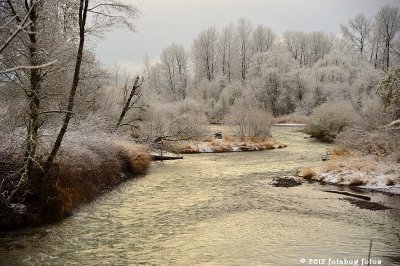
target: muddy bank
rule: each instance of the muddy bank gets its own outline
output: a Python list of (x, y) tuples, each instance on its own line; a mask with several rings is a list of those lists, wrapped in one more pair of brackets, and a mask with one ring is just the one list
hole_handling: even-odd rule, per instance
[[(40, 168), (33, 174), (31, 178), (20, 190), (14, 198), (8, 199), (3, 197), (1, 201), (0, 230), (6, 230), (57, 222), (70, 215), (78, 208), (84, 204), (88, 203), (115, 187), (125, 180), (144, 174), (150, 165), (150, 155), (145, 147), (128, 141), (102, 140), (100, 141), (67, 142), (60, 153), (50, 175), (39, 181)], [(3, 183), (8, 185), (2, 187), (2, 195), (8, 195), (14, 188), (19, 176), (15, 175), (2, 175)]]

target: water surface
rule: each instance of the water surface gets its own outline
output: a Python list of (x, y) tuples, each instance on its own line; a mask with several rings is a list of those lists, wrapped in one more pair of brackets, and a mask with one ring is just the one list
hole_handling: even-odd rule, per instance
[[(345, 196), (322, 192), (327, 187), (316, 183), (307, 183), (293, 188), (280, 188), (271, 186), (273, 178), (289, 176), (299, 167), (318, 163), (329, 146), (307, 139), (294, 128), (280, 128), (273, 129), (273, 136), (289, 146), (283, 149), (255, 152), (185, 155), (184, 160), (153, 163), (149, 174), (141, 178), (127, 182), (89, 205), (82, 208), (71, 217), (58, 224), (0, 234), (0, 265), (250, 265), (308, 265), (308, 259), (324, 259), (327, 266), (330, 259), (358, 259), (367, 258), (369, 243), (373, 239), (372, 258), (381, 261), (383, 265), (395, 265), (400, 263), (400, 220), (399, 199), (381, 194), (369, 194), (374, 201), (383, 203), (392, 209), (381, 211), (372, 211), (359, 208), (341, 199)], [(305, 258), (307, 263), (301, 264), (301, 258)]]

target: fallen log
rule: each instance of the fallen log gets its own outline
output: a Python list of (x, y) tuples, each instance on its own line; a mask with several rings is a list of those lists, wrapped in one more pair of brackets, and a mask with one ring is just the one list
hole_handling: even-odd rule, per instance
[(358, 198), (370, 201), (372, 199), (368, 196), (354, 193), (345, 191), (331, 190), (323, 190), (324, 192), (340, 194), (344, 195)]
[(157, 161), (172, 160), (183, 159), (183, 156), (169, 156), (155, 155), (151, 155), (151, 160), (153, 161)]

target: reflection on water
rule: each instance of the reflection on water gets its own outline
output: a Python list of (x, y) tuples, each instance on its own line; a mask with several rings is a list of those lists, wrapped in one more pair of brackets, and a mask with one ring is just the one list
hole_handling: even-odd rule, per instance
[(298, 167), (318, 162), (329, 146), (307, 139), (294, 128), (274, 128), (273, 136), (289, 146), (284, 149), (258, 152), (186, 155), (184, 160), (154, 163), (149, 174), (142, 178), (128, 182), (91, 204), (84, 207), (73, 216), (59, 224), (9, 233), (0, 235), (0, 265), (136, 265), (200, 265), (301, 265), (300, 259), (326, 259), (326, 266), (329, 259), (367, 259), (369, 242), (373, 238), (372, 258), (382, 260), (383, 265), (394, 265), (400, 256), (399, 215), (399, 199), (378, 194), (372, 194), (373, 201), (381, 201), (393, 209), (375, 212), (357, 208), (346, 201), (338, 200), (344, 196), (322, 192), (323, 186), (313, 183), (290, 188), (273, 187), (271, 183), (274, 177), (290, 175)]

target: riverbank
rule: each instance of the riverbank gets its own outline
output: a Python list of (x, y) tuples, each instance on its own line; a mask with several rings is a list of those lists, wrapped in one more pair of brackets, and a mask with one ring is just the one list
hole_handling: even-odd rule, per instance
[(234, 152), (253, 151), (257, 151), (281, 148), (287, 147), (288, 146), (270, 138), (241, 137), (229, 135), (225, 135), (220, 139), (212, 136), (208, 136), (202, 140), (198, 141), (187, 141), (169, 142), (165, 143), (167, 150), (176, 153), (182, 154), (205, 153), (213, 153)]
[(332, 148), (332, 154), (327, 157), (327, 160), (316, 166), (303, 168), (299, 169), (297, 174), (305, 179), (317, 181), (329, 184), (352, 186), (365, 190), (395, 194), (400, 194), (400, 163), (386, 159), (381, 158), (373, 155), (365, 156), (354, 150), (349, 150), (341, 148)]
[[(105, 139), (95, 140), (66, 141), (61, 151), (51, 174), (42, 180), (37, 180), (36, 174), (32, 176), (28, 183), (18, 191), (18, 197), (11, 199), (2, 198), (0, 206), (1, 211), (0, 222), (0, 230), (6, 230), (57, 222), (70, 215), (81, 206), (90, 202), (118, 185), (122, 182), (146, 172), (150, 163), (150, 155), (145, 147), (128, 141)], [(14, 188), (19, 176), (15, 174), (9, 176), (7, 182), (1, 188), (2, 195), (8, 195)], [(41, 170), (37, 169), (37, 174)]]

